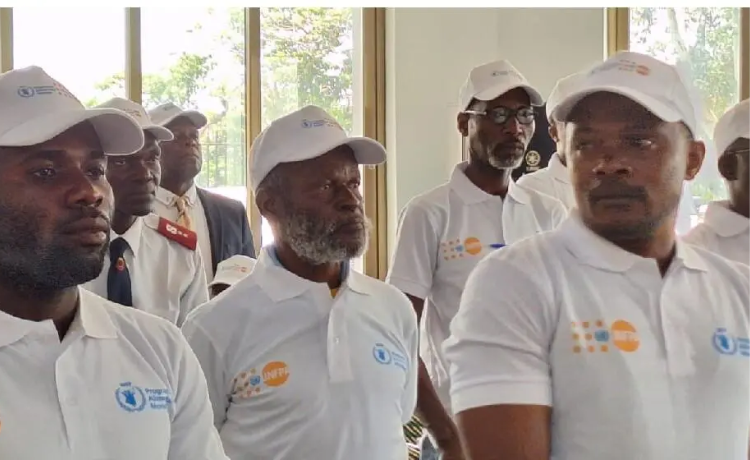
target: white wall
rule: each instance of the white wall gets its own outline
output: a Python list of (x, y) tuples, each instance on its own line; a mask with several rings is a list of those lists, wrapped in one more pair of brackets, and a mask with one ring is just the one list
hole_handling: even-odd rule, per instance
[(391, 246), (394, 240), (398, 213), (411, 198), (446, 181), (454, 165), (461, 160), (461, 140), (456, 128), (458, 91), (472, 67), (497, 59), (509, 59), (546, 97), (558, 79), (602, 59), (606, 51), (605, 13), (603, 8), (389, 8), (386, 17), (386, 121), (388, 157), (387, 168), (388, 240)]

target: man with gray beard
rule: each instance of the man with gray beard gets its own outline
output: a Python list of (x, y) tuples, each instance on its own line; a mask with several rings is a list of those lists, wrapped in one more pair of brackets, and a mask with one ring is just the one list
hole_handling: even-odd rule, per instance
[(402, 425), (410, 420), (417, 402), (417, 319), (406, 296), (395, 288), (350, 269), (350, 260), (361, 255), (367, 247), (369, 224), (363, 211), (359, 166), (383, 163), (386, 157), (385, 149), (373, 139), (348, 137), (337, 121), (319, 107), (308, 106), (272, 122), (253, 142), (250, 180), (260, 212), (272, 224), (274, 244), (263, 249), (252, 272), (229, 290), (190, 314), (182, 330), (198, 356), (208, 380), (215, 422), (230, 459), (298, 460), (304, 458), (334, 460), (390, 460), (406, 458), (407, 450)]

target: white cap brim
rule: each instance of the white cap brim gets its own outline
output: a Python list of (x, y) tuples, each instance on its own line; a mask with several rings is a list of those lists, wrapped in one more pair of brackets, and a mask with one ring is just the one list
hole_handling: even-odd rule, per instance
[(0, 135), (0, 146), (9, 147), (20, 147), (36, 145), (50, 140), (82, 122), (87, 121), (91, 123), (98, 137), (104, 152), (108, 154), (123, 155), (135, 153), (142, 148), (144, 141), (143, 131), (139, 123), (129, 115), (119, 109), (107, 108), (94, 108), (65, 111), (55, 111), (43, 116), (37, 117), (12, 128)]
[(384, 163), (387, 155), (384, 147), (378, 142), (372, 139), (364, 137), (352, 137), (346, 139), (331, 146), (324, 151), (320, 153), (321, 155), (343, 145), (348, 145), (352, 150), (358, 164), (365, 165), (376, 165)]
[(154, 136), (157, 141), (170, 141), (174, 139), (173, 133), (169, 129), (156, 125), (145, 127), (144, 130), (148, 132)]
[(521, 88), (525, 90), (529, 96), (531, 105), (536, 106), (541, 106), (544, 102), (544, 101), (540, 93), (534, 88), (528, 85), (523, 84), (517, 85), (508, 85), (504, 83), (503, 84), (499, 84), (480, 92), (473, 96), (473, 98), (482, 101), (488, 101), (493, 100), (502, 95), (517, 88)]
[(174, 115), (161, 121), (160, 125), (165, 126), (171, 123), (175, 120), (182, 117), (187, 118), (196, 128), (200, 129), (207, 125), (208, 120), (203, 114), (197, 111), (191, 110), (185, 110)]
[(608, 92), (618, 94), (627, 98), (639, 104), (660, 119), (666, 122), (684, 122), (695, 135), (695, 128), (693, 120), (685, 120), (678, 109), (652, 97), (632, 88), (613, 85), (602, 85), (594, 87), (588, 87), (584, 89), (573, 93), (560, 102), (554, 111), (554, 115), (558, 120), (566, 121), (572, 110), (581, 100), (590, 95), (599, 92)]

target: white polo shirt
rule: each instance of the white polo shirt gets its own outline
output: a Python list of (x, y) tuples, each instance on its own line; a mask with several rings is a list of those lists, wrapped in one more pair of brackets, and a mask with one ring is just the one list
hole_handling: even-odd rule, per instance
[(518, 180), (518, 184), (530, 189), (557, 198), (565, 207), (567, 211), (577, 206), (576, 205), (574, 190), (572, 186), (567, 168), (561, 161), (558, 155), (555, 153), (551, 157), (546, 167), (534, 172), (524, 175)]
[(558, 200), (511, 183), (506, 199), (488, 194), (472, 183), (464, 173), (467, 163), (462, 163), (456, 166), (449, 182), (411, 200), (401, 213), (396, 245), (386, 281), (406, 293), (426, 300), (422, 326), (424, 333), (420, 346), (420, 353), (440, 398), (446, 408), (450, 408), (447, 365), (442, 355), (442, 343), (449, 335), (449, 324), (458, 309), (464, 285), (471, 271), (482, 257), (497, 249), (537, 233), (553, 229), (566, 217), (566, 211)]
[(552, 460), (586, 460), (747, 459), (750, 420), (750, 268), (678, 240), (674, 259), (663, 278), (655, 261), (626, 252), (589, 231), (574, 214), (558, 230), (531, 238), (483, 259), (470, 278), (445, 346), (452, 381), (451, 396), (455, 413), (476, 407), (500, 404), (545, 405), (552, 407)]
[(227, 453), (234, 460), (297, 460), (304, 459), (347, 460), (392, 460), (406, 458), (407, 450), (402, 426), (411, 419), (416, 403), (417, 385), (417, 333), (416, 316), (407, 298), (394, 287), (351, 270), (334, 297), (326, 284), (313, 282), (297, 277), (277, 263), (271, 246), (262, 250), (253, 271), (230, 289), (190, 315), (183, 326), (183, 332), (196, 353), (208, 380), (215, 421)]
[(694, 228), (691, 232), (684, 236), (684, 240), (688, 243), (703, 247), (728, 259), (750, 265), (750, 220), (729, 209), (729, 201), (716, 201), (708, 204), (703, 222)]
[[(111, 239), (122, 237), (127, 241), (129, 248), (123, 255), (130, 273), (133, 303), (134, 307), (163, 318), (179, 326), (190, 311), (208, 301), (209, 296), (203, 263), (200, 251), (191, 249), (167, 237), (158, 231), (160, 218), (155, 213), (136, 219), (135, 223), (122, 235), (112, 232)], [(83, 287), (105, 298), (107, 297), (107, 283), (110, 261), (107, 255), (101, 274), (97, 278), (83, 285)]]
[(80, 306), (77, 315), (62, 342), (52, 321), (35, 322), (23, 320), (0, 312), (0, 397), (0, 458), (12, 460), (227, 460), (216, 431), (211, 422), (211, 410), (205, 380), (195, 356), (178, 329), (164, 320), (130, 308), (124, 308), (80, 288)]

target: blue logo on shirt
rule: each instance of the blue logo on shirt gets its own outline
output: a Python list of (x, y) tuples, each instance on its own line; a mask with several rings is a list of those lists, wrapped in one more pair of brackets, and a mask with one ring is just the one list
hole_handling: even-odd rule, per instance
[(377, 362), (383, 365), (393, 365), (402, 369), (405, 371), (408, 369), (408, 361), (406, 356), (395, 350), (389, 350), (383, 343), (376, 343), (373, 349), (373, 356)]
[(373, 348), (373, 355), (376, 361), (381, 364), (386, 365), (391, 363), (392, 359), (391, 353), (389, 351), (382, 343), (377, 343)]
[(171, 395), (168, 389), (160, 389), (142, 388), (134, 385), (130, 382), (124, 382), (116, 389), (115, 394), (117, 402), (120, 408), (127, 412), (140, 412), (147, 409), (154, 410), (166, 410), (170, 408), (173, 403)]
[(717, 352), (723, 355), (739, 355), (745, 357), (750, 357), (750, 338), (746, 337), (739, 337), (729, 334), (726, 328), (717, 328), (712, 340), (713, 346)]

